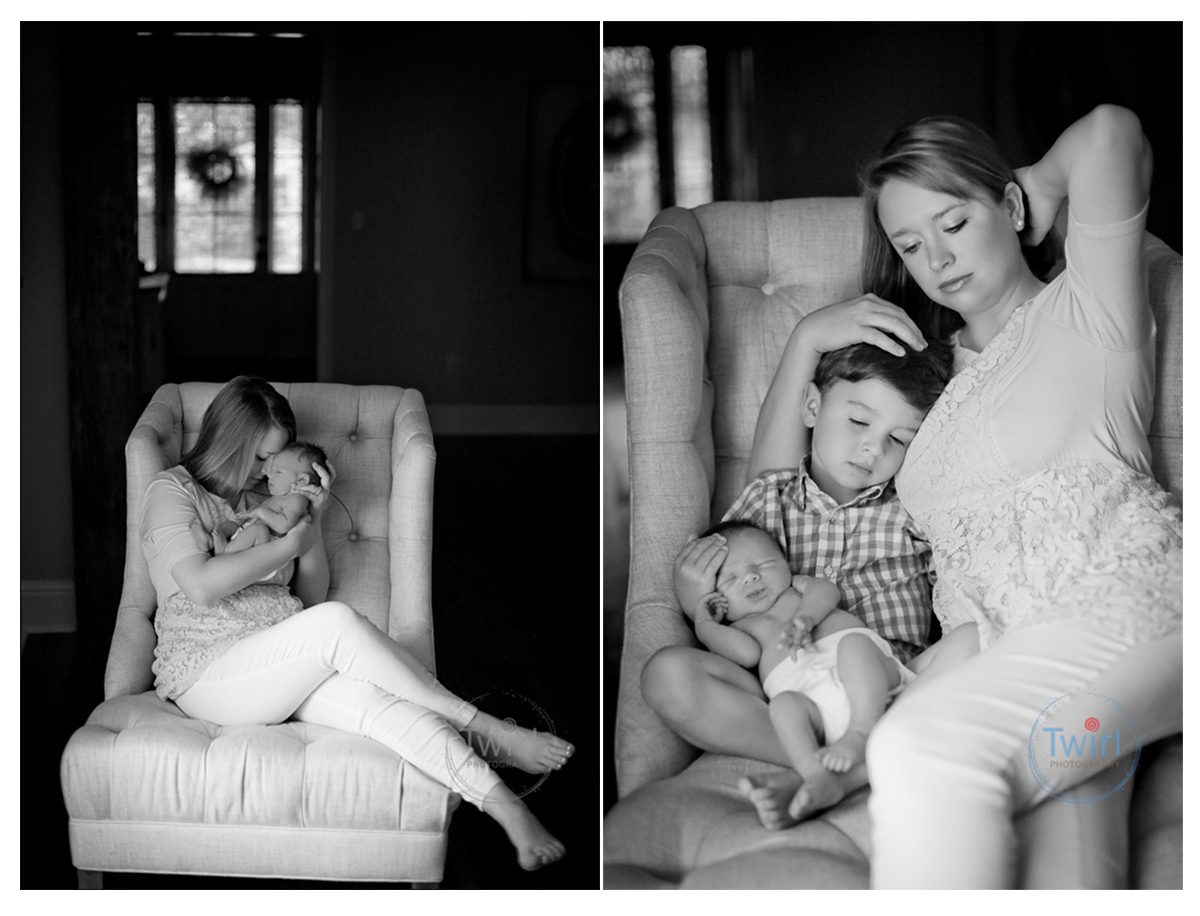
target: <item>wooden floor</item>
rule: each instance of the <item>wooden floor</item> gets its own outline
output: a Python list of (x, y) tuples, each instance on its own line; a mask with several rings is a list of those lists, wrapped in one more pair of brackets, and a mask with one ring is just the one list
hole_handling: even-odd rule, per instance
[[(468, 804), (461, 805), (453, 817), (444, 887), (471, 889), (586, 889), (599, 887), (600, 747), (599, 441), (597, 437), (437, 437), (433, 603), (438, 676), (450, 689), (467, 698), (480, 698), (481, 708), (533, 702), (578, 750), (571, 763), (526, 797), (531, 808), (567, 846), (567, 858), (534, 874), (519, 870), (501, 829)], [(67, 739), (100, 701), (109, 633), (93, 637), (75, 634), (30, 634), (21, 656), (21, 885), (22, 889), (75, 888), (59, 779), (59, 760)], [(358, 887), (366, 885), (105, 874), (105, 888), (263, 888)]]

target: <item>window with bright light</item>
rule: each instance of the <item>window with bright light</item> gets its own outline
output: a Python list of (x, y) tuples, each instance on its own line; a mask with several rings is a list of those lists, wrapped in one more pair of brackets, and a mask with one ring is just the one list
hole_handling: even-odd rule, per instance
[[(305, 110), (303, 104), (289, 99), (262, 106), (247, 99), (184, 98), (170, 102), (170, 143), (161, 143), (156, 135), (157, 104), (145, 101), (137, 103), (138, 163), (137, 173), (139, 258), (147, 271), (162, 269), (183, 273), (253, 273), (262, 265), (272, 273), (300, 273), (304, 267), (306, 216)], [(260, 149), (259, 119), (267, 118), (266, 149)], [(169, 194), (160, 185), (160, 174), (170, 176)], [(158, 236), (159, 227), (168, 234), (170, 245)]]
[[(672, 205), (692, 207), (713, 200), (711, 134), (707, 86), (708, 76), (706, 48), (692, 45), (671, 47), (668, 59), (656, 61), (649, 47), (633, 46), (604, 48), (604, 234), (606, 244), (639, 240), (651, 220), (662, 208)], [(667, 119), (671, 136), (664, 143), (658, 128)], [(656, 98), (656, 84), (669, 86), (668, 98)], [(667, 80), (655, 68), (667, 67)]]

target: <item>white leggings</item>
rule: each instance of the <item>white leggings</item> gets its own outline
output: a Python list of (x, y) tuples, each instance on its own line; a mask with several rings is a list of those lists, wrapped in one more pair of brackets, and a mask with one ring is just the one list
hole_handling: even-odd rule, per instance
[[(1111, 875), (1096, 874), (1094, 844), (1123, 851), (1130, 784), (1103, 801), (1073, 804), (1071, 799), (1054, 798), (1030, 770), (1029, 749), (1031, 733), (1043, 709), (1061, 696), (1086, 691), (1079, 698), (1054, 706), (1055, 723), (1082, 723), (1095, 712), (1097, 695), (1117, 701), (1138, 725), (1142, 746), (1182, 730), (1182, 637), (1178, 634), (1157, 642), (1133, 646), (1083, 623), (1063, 622), (1009, 633), (966, 663), (902, 694), (869, 736), (867, 750), (872, 828), (872, 886), (879, 888), (1008, 888), (1018, 882), (1018, 859), (1012, 818), (1042, 803), (1061, 809), (1061, 816), (1085, 825), (1081, 855), (1093, 861), (1069, 864), (1092, 886), (1120, 885), (1126, 863), (1120, 855), (1109, 855)], [(1053, 788), (1083, 791), (1089, 771), (1081, 769), (1054, 774)], [(1039, 854), (1063, 854), (1042, 848)]]
[(272, 724), (291, 718), (367, 736), (389, 747), (406, 760), (478, 807), (500, 780), (460, 735), (476, 714), (476, 707), (450, 693), (410, 654), (350, 607), (340, 602), (325, 602), (300, 612), (278, 624), (245, 637), (207, 667), (194, 685), (174, 701), (187, 715), (221, 725)]

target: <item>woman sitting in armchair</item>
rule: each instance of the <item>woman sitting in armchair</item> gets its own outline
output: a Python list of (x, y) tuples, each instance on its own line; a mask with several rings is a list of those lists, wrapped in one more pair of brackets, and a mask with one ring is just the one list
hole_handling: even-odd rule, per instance
[[(986, 135), (955, 118), (926, 118), (899, 131), (864, 174), (865, 238), (863, 295), (816, 311), (796, 325), (761, 410), (748, 473), (797, 466), (808, 449), (799, 400), (821, 353), (864, 340), (891, 349), (889, 334), (919, 349), (929, 335), (955, 346), (955, 376), (915, 437), (896, 482), (900, 499), (930, 540), (937, 579), (932, 601), (943, 630), (973, 626), (981, 652), (898, 700), (869, 737), (866, 765), (840, 776), (847, 789), (871, 782), (872, 886), (1006, 888), (1015, 882), (1013, 818), (1097, 773), (1088, 767), (1038, 767), (1037, 733), (1113, 749), (1120, 745), (1119, 724), (1134, 723), (1143, 744), (1182, 728), (1182, 541), (1180, 516), (1151, 477), (1147, 432), (1154, 391), (1154, 322), (1146, 297), (1142, 244), (1152, 159), (1138, 119), (1128, 110), (1103, 105), (1068, 128), (1039, 162), (1013, 172)], [(671, 678), (656, 682), (657, 656), (646, 666), (647, 700), (680, 734), (699, 747), (786, 764), (764, 702), (735, 664), (698, 650), (671, 647)], [(1070, 201), (1065, 270), (1048, 284), (1039, 279), (1022, 252), (1045, 238), (1064, 200)], [(785, 810), (798, 787), (790, 771), (768, 787)], [(1112, 830), (1126, 831), (1124, 806), (1111, 804)]]

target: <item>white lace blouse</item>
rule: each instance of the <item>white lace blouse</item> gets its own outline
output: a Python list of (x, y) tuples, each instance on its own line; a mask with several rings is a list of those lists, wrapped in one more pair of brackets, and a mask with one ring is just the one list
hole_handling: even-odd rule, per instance
[(956, 374), (918, 432), (896, 481), (901, 500), (930, 539), (936, 576), (933, 607), (945, 631), (969, 621), (978, 624), (983, 648), (1009, 629), (1062, 619), (1082, 618), (1135, 641), (1155, 639), (1181, 627), (1182, 581), (1182, 525), (1179, 511), (1150, 475), (1150, 453), (1146, 433), (1152, 412), (1154, 376), (1154, 323), (1147, 301), (1141, 247), (1146, 208), (1135, 217), (1113, 226), (1090, 226), (1069, 220), (1065, 270), (1036, 296), (1016, 309), (1003, 329), (977, 354), (956, 344)]

